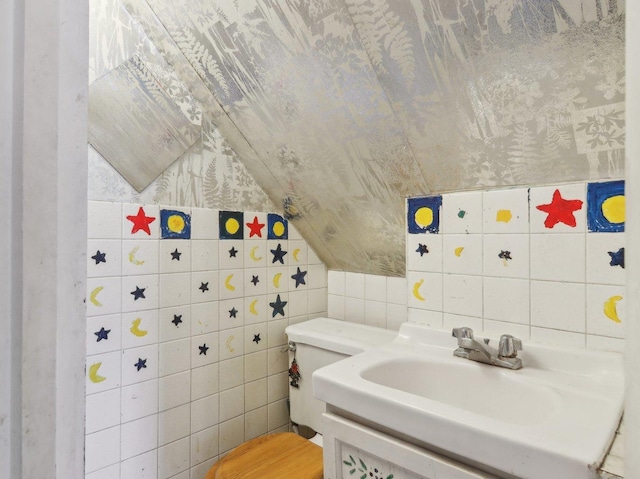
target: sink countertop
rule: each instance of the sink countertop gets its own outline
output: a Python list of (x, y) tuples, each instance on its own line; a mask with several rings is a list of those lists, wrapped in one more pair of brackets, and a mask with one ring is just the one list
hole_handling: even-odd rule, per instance
[(547, 477), (561, 471), (568, 477), (597, 477), (591, 465), (601, 461), (617, 426), (622, 409), (622, 361), (618, 356), (584, 350), (568, 350), (527, 343), (522, 354), (524, 369), (513, 371), (452, 357), (457, 341), (444, 332), (404, 326), (393, 343), (346, 359), (316, 372), (313, 379), (317, 397), (339, 408), (438, 449), (490, 468), (505, 468), (504, 473), (525, 477)]

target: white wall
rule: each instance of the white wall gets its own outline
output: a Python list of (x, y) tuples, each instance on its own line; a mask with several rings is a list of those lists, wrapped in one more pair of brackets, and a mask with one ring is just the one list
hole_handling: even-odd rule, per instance
[(66, 0), (27, 3), (10, 0), (2, 3), (0, 94), (2, 98), (2, 200), (3, 224), (1, 240), (3, 255), (0, 271), (1, 382), (0, 411), (0, 476), (27, 479), (81, 477), (83, 471), (84, 361), (84, 318), (86, 215), (86, 141), (88, 14), (85, 3)]
[(627, 296), (630, 300), (627, 311), (629, 319), (626, 340), (626, 370), (627, 392), (625, 416), (626, 431), (625, 436), (625, 478), (636, 478), (640, 472), (640, 457), (637, 453), (640, 448), (640, 349), (637, 344), (640, 339), (640, 299), (640, 253), (637, 247), (640, 243), (640, 217), (637, 212), (640, 205), (640, 138), (637, 134), (640, 128), (640, 58), (637, 53), (637, 46), (640, 42), (640, 3), (628, 1), (626, 25), (627, 39), (626, 69), (627, 73), (627, 106), (626, 187), (627, 203), (635, 206), (626, 210), (632, 213), (627, 215), (626, 232), (629, 244), (636, 247), (630, 248), (626, 262), (627, 270)]

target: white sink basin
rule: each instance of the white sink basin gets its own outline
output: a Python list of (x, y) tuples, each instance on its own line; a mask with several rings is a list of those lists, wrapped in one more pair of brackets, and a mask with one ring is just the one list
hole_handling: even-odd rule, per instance
[(315, 397), (348, 414), (382, 426), (415, 443), (501, 476), (533, 479), (566, 478), (577, 479), (597, 477), (596, 470), (607, 451), (621, 417), (624, 397), (623, 363), (621, 354), (557, 348), (526, 342), (520, 354), (524, 367), (515, 371), (452, 356), (457, 341), (447, 332), (433, 330), (417, 324), (405, 323), (392, 343), (351, 357), (315, 371), (313, 379)]

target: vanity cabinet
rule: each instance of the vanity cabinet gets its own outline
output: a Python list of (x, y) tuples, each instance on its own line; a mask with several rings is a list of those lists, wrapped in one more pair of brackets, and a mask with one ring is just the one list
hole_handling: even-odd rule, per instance
[(496, 477), (402, 441), (365, 426), (331, 413), (325, 413), (323, 419), (323, 437), (324, 479), (496, 479)]

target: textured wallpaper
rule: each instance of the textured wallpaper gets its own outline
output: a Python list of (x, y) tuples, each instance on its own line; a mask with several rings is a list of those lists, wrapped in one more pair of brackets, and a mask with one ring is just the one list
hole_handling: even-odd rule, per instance
[[(110, 52), (98, 55), (96, 70), (103, 66), (105, 54), (123, 62), (128, 55), (119, 44), (119, 37), (131, 38), (131, 50), (149, 50), (148, 57), (160, 57), (215, 123), (214, 135), (231, 148), (216, 149), (216, 169), (222, 171), (220, 151), (236, 151), (227, 156), (239, 161), (260, 186), (242, 183), (236, 174), (228, 186), (239, 201), (264, 201), (264, 194), (282, 208), (329, 268), (385, 275), (404, 275), (403, 198), (407, 196), (510, 185), (544, 184), (565, 181), (622, 177), (624, 156), (624, 2), (617, 0), (309, 0), (178, 1), (174, 0), (123, 0), (129, 23), (121, 21), (122, 9), (112, 9), (121, 33), (106, 29), (96, 40)], [(152, 194), (196, 197), (197, 201), (221, 201), (215, 188), (199, 190), (202, 174), (164, 174)], [(217, 170), (218, 189), (225, 184)], [(185, 172), (194, 161), (185, 160)]]

